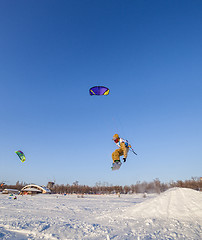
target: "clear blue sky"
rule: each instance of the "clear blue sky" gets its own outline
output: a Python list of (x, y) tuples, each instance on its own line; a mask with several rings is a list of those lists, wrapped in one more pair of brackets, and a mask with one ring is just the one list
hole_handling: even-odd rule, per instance
[[(151, 181), (158, 177), (162, 182), (189, 179), (193, 176), (202, 176), (202, 16), (202, 0), (171, 0), (167, 1), (131, 0), (68, 0), (18, 1), (0, 1), (0, 151), (0, 180), (12, 184), (18, 180), (42, 185), (54, 180), (59, 184), (72, 184), (76, 179), (81, 184), (94, 185), (98, 181), (122, 185), (136, 183), (136, 181)], [(119, 171), (111, 171), (111, 153), (117, 148), (111, 139), (115, 132), (131, 142), (138, 155), (129, 154), (128, 158)], [(109, 96), (99, 97), (89, 95), (88, 90), (95, 85), (103, 85), (109, 87), (111, 91)], [(14, 151), (22, 150), (28, 160), (22, 164)]]

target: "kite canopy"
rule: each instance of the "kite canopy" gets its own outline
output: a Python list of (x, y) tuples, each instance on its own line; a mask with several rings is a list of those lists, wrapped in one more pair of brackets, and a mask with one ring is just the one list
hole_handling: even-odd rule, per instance
[(108, 95), (109, 93), (109, 89), (107, 87), (101, 86), (95, 86), (89, 89), (90, 96), (91, 95)]
[(19, 151), (14, 152), (18, 155), (19, 159), (20, 157), (21, 162), (24, 162), (26, 160), (25, 156), (23, 152), (19, 150)]

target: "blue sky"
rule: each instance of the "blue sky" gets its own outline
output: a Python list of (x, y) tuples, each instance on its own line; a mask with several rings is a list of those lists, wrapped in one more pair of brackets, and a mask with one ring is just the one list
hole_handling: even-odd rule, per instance
[[(123, 185), (136, 183), (136, 181), (151, 181), (156, 178), (164, 181), (189, 179), (193, 176), (201, 177), (202, 161), (202, 54), (202, 2), (189, 0), (152, 1), (86, 0), (71, 0), (15, 1), (0, 1), (0, 81), (1, 85), (0, 105), (0, 180), (12, 184), (18, 180), (42, 185), (54, 180), (59, 184), (72, 184), (76, 179), (81, 184), (94, 185), (97, 181)], [(111, 140), (115, 132), (130, 141), (138, 155), (129, 154), (128, 158), (119, 171), (111, 172), (111, 153), (117, 148)], [(103, 85), (110, 88), (110, 95), (102, 97), (90, 96), (88, 92), (89, 88), (96, 85)], [(28, 160), (22, 164), (14, 152), (22, 149)]]

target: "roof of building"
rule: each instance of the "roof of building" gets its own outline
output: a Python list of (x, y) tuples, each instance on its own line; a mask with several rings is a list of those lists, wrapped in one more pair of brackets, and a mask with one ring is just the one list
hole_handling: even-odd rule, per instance
[(28, 185), (27, 185), (21, 189), (21, 191), (25, 191), (40, 192), (47, 193), (51, 193), (51, 191), (47, 188), (43, 186), (41, 186), (34, 184), (30, 184)]
[(35, 188), (27, 188), (25, 189), (20, 191), (24, 191), (35, 192), (41, 192), (43, 191)]

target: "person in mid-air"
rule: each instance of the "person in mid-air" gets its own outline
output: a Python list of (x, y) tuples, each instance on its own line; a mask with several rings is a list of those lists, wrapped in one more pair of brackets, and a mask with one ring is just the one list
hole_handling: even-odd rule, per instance
[(113, 163), (118, 162), (120, 162), (120, 156), (124, 155), (123, 156), (123, 161), (126, 162), (127, 155), (129, 150), (128, 142), (125, 140), (121, 138), (120, 138), (118, 134), (116, 134), (113, 136), (113, 140), (119, 148), (115, 150), (112, 154)]

